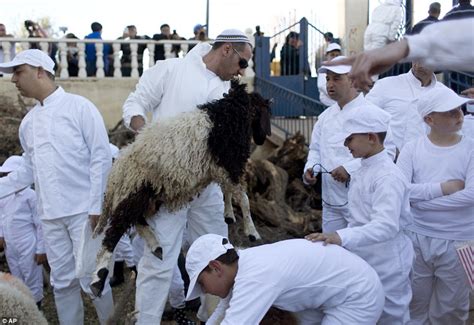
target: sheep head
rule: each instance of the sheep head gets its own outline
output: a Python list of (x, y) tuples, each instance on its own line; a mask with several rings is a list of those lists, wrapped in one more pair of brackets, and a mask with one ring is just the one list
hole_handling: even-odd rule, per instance
[(250, 102), (250, 106), (253, 112), (253, 117), (251, 126), (252, 128), (252, 133), (254, 141), (257, 145), (261, 145), (265, 142), (266, 137), (271, 135), (271, 108), (272, 100), (264, 99), (260, 94), (256, 93), (251, 93), (249, 96)]

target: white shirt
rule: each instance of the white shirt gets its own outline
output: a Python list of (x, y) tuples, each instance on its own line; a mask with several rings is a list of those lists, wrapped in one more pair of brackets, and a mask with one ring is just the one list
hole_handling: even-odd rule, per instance
[(41, 254), (45, 253), (41, 223), (37, 211), (37, 205), (35, 192), (32, 189), (28, 188), (0, 200), (0, 237), (4, 237), (7, 244), (13, 251), (20, 250), (23, 244), (27, 244), (31, 243), (34, 237), (36, 244), (36, 254)]
[(428, 68), (435, 70), (441, 70), (445, 69), (465, 71), (474, 71), (474, 43), (472, 35), (474, 28), (474, 18), (468, 18), (464, 19), (447, 21), (441, 21), (435, 24), (432, 24), (423, 29), (420, 34), (406, 36), (409, 49), (408, 55), (404, 61), (418, 61)]
[(386, 0), (374, 9), (371, 16), (371, 21), (364, 33), (364, 50), (368, 50), (380, 47), (389, 42), (395, 41), (403, 16), (403, 11), (401, 7), (400, 0)]
[(336, 245), (323, 246), (321, 242), (315, 243), (302, 239), (293, 239), (246, 249), (239, 251), (238, 269), (233, 288), (229, 296), (222, 300), (214, 313), (205, 324), (215, 324), (225, 311), (225, 317), (221, 323), (222, 325), (249, 324), (258, 324), (271, 306), (292, 312), (296, 312), (311, 309), (326, 309), (342, 305), (347, 301), (359, 296), (368, 289), (379, 285), (378, 277), (373, 269), (359, 257)]
[[(450, 240), (474, 240), (474, 139), (464, 136), (459, 143), (449, 147), (440, 147), (433, 144), (426, 135), (407, 144), (400, 153), (397, 164), (400, 168), (410, 183), (410, 198), (414, 222), (408, 229), (426, 236)], [(450, 195), (443, 196), (440, 183), (456, 179), (465, 180), (465, 189)]]
[(464, 116), (464, 120), (462, 130), (462, 134), (472, 138), (474, 139), (474, 115), (470, 114)]
[(137, 85), (135, 92), (130, 94), (123, 106), (123, 115), (125, 126), (130, 127), (131, 117), (139, 115), (145, 118), (147, 112), (153, 112), (153, 121), (157, 121), (163, 118), (175, 116), (180, 113), (194, 110), (199, 105), (213, 100), (222, 98), (224, 93), (227, 93), (230, 87), (230, 82), (222, 80), (211, 71), (207, 69), (202, 57), (212, 49), (208, 43), (199, 43), (183, 58), (177, 58), (159, 61), (151, 68), (145, 71)]
[(366, 99), (383, 109), (391, 115), (390, 125), (392, 129), (394, 142), (399, 150), (408, 142), (426, 133), (425, 124), (417, 111), (416, 102), (420, 95), (434, 88), (438, 83), (434, 74), (432, 75), (431, 82), (428, 86), (424, 87), (411, 71), (407, 73), (396, 76), (384, 78), (377, 81), (374, 86), (366, 96)]
[[(332, 136), (338, 133), (342, 130), (342, 124), (350, 112), (357, 109), (380, 109), (373, 104), (367, 101), (361, 93), (357, 97), (347, 104), (341, 109), (337, 103), (329, 107), (322, 113), (318, 117), (318, 119), (314, 126), (307, 160), (304, 171), (318, 163), (322, 165), (329, 172), (339, 166), (343, 166), (349, 174), (354, 173), (360, 166), (360, 159), (354, 159), (348, 148), (343, 145), (343, 141), (336, 143), (329, 141)], [(347, 202), (347, 197), (348, 187), (343, 183), (335, 181), (330, 174), (322, 173), (322, 192), (323, 200), (332, 205), (342, 205)], [(393, 142), (390, 129), (384, 142), (388, 150), (393, 159), (395, 156), (395, 146)], [(319, 172), (319, 166), (315, 166), (314, 171)]]
[(110, 170), (112, 161), (107, 132), (102, 118), (96, 107), (84, 97), (67, 93), (59, 86), (53, 93), (44, 100), (43, 105), (39, 103), (25, 116), (20, 125), (20, 140), (24, 153), (24, 164), (16, 171), (11, 173), (6, 177), (0, 179), (0, 198), (27, 186), (34, 182), (38, 201), (38, 212), (41, 218), (50, 220), (82, 213), (95, 214), (100, 214), (108, 174)]
[(329, 97), (327, 92), (327, 88), (326, 73), (318, 73), (317, 82), (319, 93), (320, 103), (321, 101), (324, 105), (329, 106), (334, 105), (336, 102)]
[(383, 150), (374, 156), (361, 160), (361, 168), (351, 176), (351, 184), (348, 195), (350, 216), (348, 220), (348, 228), (338, 230), (337, 232), (341, 238), (343, 246), (351, 250), (387, 241), (396, 237), (400, 231), (412, 222), (410, 213), (408, 184), (400, 170)]

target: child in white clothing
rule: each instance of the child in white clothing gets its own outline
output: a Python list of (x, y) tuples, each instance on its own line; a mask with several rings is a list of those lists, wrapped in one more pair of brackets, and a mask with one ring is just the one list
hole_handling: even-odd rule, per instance
[(474, 239), (474, 139), (459, 134), (463, 123), (463, 116), (460, 106), (469, 100), (459, 96), (450, 89), (444, 86), (433, 89), (420, 98), (418, 102), (418, 110), (426, 123), (431, 129), (428, 135), (408, 143), (402, 150), (397, 163), (410, 183), (410, 198), (414, 222), (409, 228), (416, 255), (412, 278), (413, 298), (410, 307), (412, 319), (418, 324), (464, 324), (468, 317), (469, 297), (469, 289), (466, 276), (455, 251), (457, 243)]
[(414, 255), (413, 248), (409, 238), (405, 234), (403, 230), (411, 221), (409, 202), (408, 184), (403, 175), (387, 154), (383, 144), (390, 118), (389, 114), (381, 110), (360, 109), (347, 117), (342, 126), (342, 131), (334, 136), (329, 140), (335, 142), (344, 141), (344, 145), (348, 147), (354, 158), (361, 158), (361, 168), (352, 175), (348, 196), (349, 208), (348, 227), (334, 232), (309, 234), (306, 238), (313, 241), (323, 241), (327, 244), (335, 244), (340, 245), (361, 257), (374, 268), (381, 280), (385, 293), (385, 305), (381, 316), (378, 322), (382, 324), (405, 324), (410, 320), (409, 305), (412, 296), (409, 277)]
[[(22, 280), (31, 291), (38, 307), (41, 307), (41, 302), (43, 298), (43, 287), (42, 264), (46, 261), (46, 257), (40, 220), (36, 212), (36, 195), (34, 191), (28, 187), (0, 200), (0, 248), (5, 248), (5, 253), (10, 271), (14, 276)], [(10, 156), (0, 168), (0, 177), (15, 170), (22, 162), (21, 156)]]

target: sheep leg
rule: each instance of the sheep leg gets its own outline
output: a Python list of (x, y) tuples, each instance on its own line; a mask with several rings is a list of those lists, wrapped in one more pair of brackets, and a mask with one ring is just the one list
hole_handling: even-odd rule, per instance
[(232, 204), (232, 192), (227, 190), (224, 194), (224, 205), (225, 203), (224, 210), (224, 218), (226, 223), (228, 224), (232, 224), (236, 222)]
[(109, 273), (108, 269), (111, 267), (112, 254), (104, 245), (99, 252), (97, 256), (97, 264), (96, 271), (92, 276), (92, 281), (90, 285), (90, 288), (95, 297), (101, 297), (102, 292), (105, 286), (106, 279)]
[(256, 228), (250, 213), (250, 209), (249, 200), (247, 195), (245, 191), (240, 188), (236, 193), (239, 204), (242, 211), (244, 227), (244, 232), (248, 237), (251, 242), (262, 239)]
[(162, 260), (163, 258), (163, 249), (160, 247), (159, 242), (155, 235), (148, 224), (147, 225), (145, 221), (145, 225), (139, 222), (136, 226), (136, 230), (139, 235), (143, 238), (148, 246), (156, 257)]

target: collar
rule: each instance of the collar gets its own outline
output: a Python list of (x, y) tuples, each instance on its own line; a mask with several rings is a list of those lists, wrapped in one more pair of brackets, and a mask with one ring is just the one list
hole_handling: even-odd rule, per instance
[(49, 105), (53, 103), (57, 100), (62, 97), (65, 92), (62, 87), (58, 86), (56, 90), (43, 100), (43, 105), (38, 101), (37, 100), (37, 104), (40, 106), (43, 106)]
[[(413, 73), (412, 69), (411, 68), (410, 70), (406, 75), (410, 83), (420, 88), (422, 87), (421, 81), (417, 79)], [(427, 86), (422, 88), (428, 88), (426, 89), (433, 88), (437, 85), (436, 84), (437, 80), (435, 74), (433, 73), (431, 77), (431, 83)]]
[(362, 159), (361, 160), (361, 165), (362, 167), (366, 167), (371, 166), (385, 160), (389, 157), (387, 153), (386, 149), (385, 149), (380, 152), (368, 158)]
[(342, 109), (336, 101), (336, 104), (339, 109), (339, 110), (346, 111), (352, 108), (353, 107), (360, 106), (361, 104), (361, 102), (366, 102), (362, 93), (359, 93), (359, 95), (349, 102), (348, 102)]

